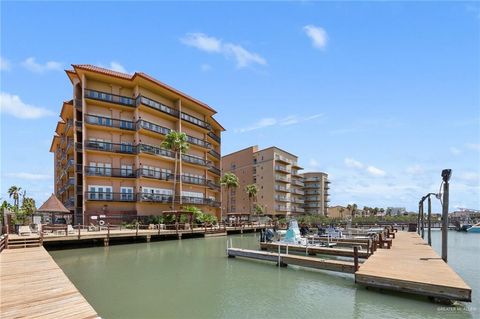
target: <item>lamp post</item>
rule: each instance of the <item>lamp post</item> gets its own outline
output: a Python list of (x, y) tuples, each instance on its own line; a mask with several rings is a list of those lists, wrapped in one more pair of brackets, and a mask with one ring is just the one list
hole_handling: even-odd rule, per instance
[(449, 197), (449, 181), (452, 173), (452, 169), (444, 169), (441, 174), (443, 181), (443, 189), (442, 212), (442, 259), (447, 263), (447, 254), (448, 250), (447, 246), (448, 242), (448, 219)]

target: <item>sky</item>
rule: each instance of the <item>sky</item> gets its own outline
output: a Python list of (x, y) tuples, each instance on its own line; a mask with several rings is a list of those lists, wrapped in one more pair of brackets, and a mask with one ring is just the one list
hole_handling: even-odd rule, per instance
[[(263, 148), (274, 145), (297, 155), (305, 171), (325, 171), (331, 180), (330, 205), (356, 203), (360, 206), (403, 207), (413, 211), (417, 209), (419, 198), (430, 192), (438, 192), (443, 168), (453, 169), (450, 189), (450, 208), (480, 208), (480, 4), (473, 2), (229, 2), (163, 2), (41, 2), (9, 2), (1, 1), (0, 75), (1, 173), (0, 198), (8, 200), (7, 189), (12, 185), (19, 185), (40, 204), (53, 192), (53, 155), (49, 150), (62, 102), (72, 98), (72, 87), (64, 71), (72, 64), (93, 64), (128, 73), (142, 71), (208, 104), (219, 112), (214, 116), (226, 129), (222, 137), (222, 155), (253, 145)], [(434, 211), (440, 212), (439, 202), (434, 200)]]

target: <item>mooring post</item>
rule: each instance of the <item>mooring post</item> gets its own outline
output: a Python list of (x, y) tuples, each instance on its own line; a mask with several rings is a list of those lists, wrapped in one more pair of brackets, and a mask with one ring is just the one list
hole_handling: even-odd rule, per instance
[(442, 259), (447, 263), (448, 258), (447, 257), (448, 247), (447, 249), (448, 239), (448, 220), (449, 198), (449, 180), (451, 176), (451, 169), (445, 169), (442, 171), (443, 185), (443, 190), (442, 213)]
[(160, 236), (161, 227), (160, 226), (160, 222), (158, 225), (158, 236)]
[[(40, 234), (40, 243), (43, 247), (43, 235), (44, 237), (43, 229), (41, 229)], [(7, 241), (7, 249), (8, 247), (8, 239)]]
[(424, 219), (425, 221), (424, 214), (424, 198), (422, 198), (421, 211), (421, 235), (423, 240), (425, 236), (424, 227), (425, 229), (424, 224)]
[(428, 243), (431, 247), (431, 199), (429, 195), (428, 198)]
[(289, 246), (287, 242), (286, 247), (286, 255), (288, 255), (288, 250)]
[(78, 228), (78, 240), (80, 240), (81, 232), (81, 227), (79, 222), (77, 226)]
[(107, 238), (109, 242), (110, 236), (110, 225), (108, 222), (107, 227)]
[(138, 237), (139, 224), (137, 220), (136, 225), (136, 237)]
[(68, 238), (68, 226), (69, 225), (65, 224), (65, 234)]
[(354, 260), (354, 266), (355, 272), (358, 271), (359, 267), (358, 258), (358, 246), (354, 246), (353, 248)]
[(420, 221), (421, 209), (422, 201), (420, 201), (419, 204), (417, 219), (417, 232), (419, 236), (420, 234)]
[(278, 245), (278, 267), (282, 266), (281, 265), (281, 260), (280, 249), (280, 245)]

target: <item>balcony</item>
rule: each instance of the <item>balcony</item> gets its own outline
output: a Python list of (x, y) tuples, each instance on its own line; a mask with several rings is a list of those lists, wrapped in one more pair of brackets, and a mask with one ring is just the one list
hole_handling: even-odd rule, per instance
[(220, 144), (221, 142), (221, 138), (212, 132), (208, 132), (207, 135), (215, 141)]
[(285, 183), (289, 183), (290, 181), (290, 179), (289, 178), (278, 175), (275, 175), (275, 180), (281, 182)]
[(220, 168), (219, 170), (218, 168), (214, 166), (211, 166), (207, 169), (211, 172), (215, 174), (220, 176), (221, 174)]
[(276, 171), (278, 171), (282, 172), (286, 174), (289, 174), (290, 172), (291, 171), (286, 168), (287, 167), (276, 165), (275, 168)]
[(93, 166), (85, 166), (84, 171), (87, 176), (113, 177), (130, 178), (135, 178), (136, 176), (135, 172), (132, 169), (116, 168), (97, 167)]
[(143, 120), (139, 120), (136, 124), (136, 129), (138, 130), (142, 128), (148, 130), (162, 135), (166, 135), (171, 131), (169, 128), (163, 127), (159, 125)]
[(276, 211), (287, 212), (288, 210), (289, 209), (285, 206), (276, 206), (275, 209)]
[(182, 112), (180, 115), (180, 118), (185, 121), (193, 124), (197, 126), (207, 130), (211, 130), (212, 128), (212, 126), (208, 123), (202, 120), (188, 114)]
[(292, 164), (292, 161), (289, 159), (283, 156), (276, 154), (275, 155), (275, 159), (276, 161), (288, 164)]
[(135, 130), (135, 126), (133, 121), (123, 120), (105, 117), (87, 114), (85, 117), (85, 122), (89, 124), (100, 126), (116, 128), (133, 131)]
[(295, 194), (302, 195), (304, 195), (304, 192), (298, 189), (292, 189), (291, 192)]
[(146, 144), (140, 144), (136, 147), (138, 148), (138, 152), (167, 157), (174, 158), (175, 158), (175, 153), (171, 151)]
[(215, 158), (219, 160), (221, 159), (221, 155), (217, 152), (215, 150), (211, 149), (209, 152), (209, 154), (213, 156)]
[(86, 200), (93, 201), (108, 201), (129, 202), (135, 202), (136, 200), (136, 194), (132, 193), (128, 193), (106, 192), (85, 192), (85, 194)]
[(137, 193), (137, 198), (139, 202), (145, 202), (164, 203), (171, 203), (173, 198), (172, 195), (159, 194), (147, 193)]
[(137, 152), (137, 147), (130, 144), (119, 143), (115, 143), (96, 141), (87, 141), (86, 144), (86, 149), (101, 151), (118, 153), (131, 154), (136, 154)]
[(290, 200), (290, 199), (284, 196), (275, 196), (275, 200), (281, 202), (289, 202)]
[(292, 207), (292, 212), (298, 213), (302, 213), (306, 211), (302, 208), (296, 207)]
[(179, 111), (163, 104), (152, 99), (151, 99), (141, 95), (136, 98), (136, 104), (138, 107), (141, 103), (142, 104), (149, 107), (168, 115), (178, 118), (179, 116)]
[(297, 186), (304, 187), (304, 183), (301, 181), (297, 179), (292, 179), (292, 182), (291, 183)]
[(210, 189), (219, 190), (220, 190), (221, 187), (220, 184), (217, 183), (211, 180), (207, 180), (207, 185)]
[(208, 142), (198, 138), (188, 135), (187, 136), (187, 141), (191, 144), (197, 145), (204, 148), (209, 149), (213, 146)]
[(135, 107), (135, 100), (132, 98), (125, 96), (118, 95), (99, 91), (89, 89), (85, 89), (84, 94), (85, 94), (85, 98), (112, 103), (126, 106)]
[(275, 189), (276, 191), (285, 192), (289, 192), (290, 190), (290, 188), (284, 187), (277, 185), (275, 185)]
[(207, 185), (207, 181), (205, 178), (190, 176), (186, 175), (182, 175), (181, 178), (183, 183), (189, 184), (200, 185), (204, 186)]
[(144, 168), (138, 168), (136, 172), (136, 176), (139, 177), (153, 178), (155, 179), (164, 180), (166, 181), (173, 180), (174, 174), (173, 174), (163, 171)]
[(302, 177), (300, 173), (296, 170), (292, 170), (291, 173), (293, 176), (298, 177)]
[(83, 146), (82, 142), (75, 142), (75, 148), (78, 152), (82, 152), (83, 150)]
[(77, 121), (79, 120), (75, 121), (76, 130), (78, 131), (82, 131), (82, 129), (83, 121)]
[(182, 154), (182, 160), (185, 162), (189, 163), (203, 166), (207, 166), (211, 164), (210, 162), (200, 157), (184, 154)]
[(82, 99), (77, 99), (79, 98), (73, 100), (73, 104), (76, 109), (80, 111), (82, 111), (82, 105), (83, 107)]
[(304, 200), (295, 198), (292, 198), (291, 201), (291, 203), (295, 203), (302, 204), (304, 203)]

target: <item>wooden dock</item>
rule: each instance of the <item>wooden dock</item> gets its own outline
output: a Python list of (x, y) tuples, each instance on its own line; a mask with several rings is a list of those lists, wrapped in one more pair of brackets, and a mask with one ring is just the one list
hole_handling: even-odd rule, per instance
[(33, 248), (5, 249), (0, 255), (0, 289), (1, 295), (0, 310), (1, 318), (5, 319), (16, 318), (80, 318), (84, 319), (91, 318), (100, 318), (92, 307), (74, 286), (48, 253), (42, 246)]
[[(301, 245), (289, 244), (288, 247), (289, 252), (303, 253), (310, 255), (328, 255), (350, 257), (354, 257), (354, 249), (337, 248), (333, 248), (312, 246), (305, 246)], [(278, 252), (279, 245), (282, 252), (286, 252), (287, 245), (284, 243), (274, 242), (268, 243), (260, 242), (260, 248), (267, 251)], [(358, 250), (358, 258), (368, 258), (369, 254), (366, 250)]]
[(471, 289), (435, 252), (417, 233), (409, 232), (397, 232), (391, 249), (379, 249), (362, 264), (359, 270), (355, 274), (355, 282), (363, 285), (392, 290), (405, 292), (443, 299), (465, 301), (471, 301)]
[(355, 271), (355, 266), (354, 262), (335, 260), (320, 259), (320, 258), (286, 254), (281, 254), (270, 252), (252, 250), (233, 248), (228, 248), (227, 253), (229, 257), (241, 257), (266, 261), (275, 262), (282, 266), (291, 265), (295, 265), (310, 268), (334, 271), (353, 274)]

